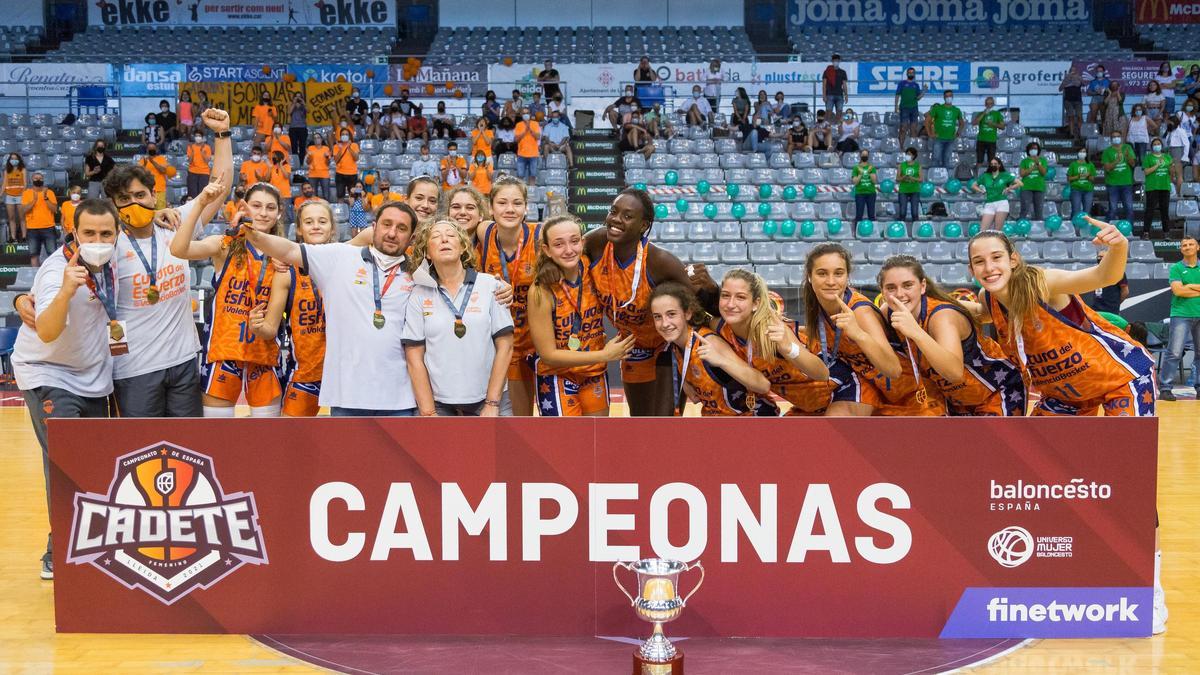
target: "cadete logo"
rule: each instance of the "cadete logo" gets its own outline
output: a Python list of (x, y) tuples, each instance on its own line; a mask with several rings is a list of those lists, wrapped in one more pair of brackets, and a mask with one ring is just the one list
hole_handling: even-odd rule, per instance
[(76, 492), (67, 563), (90, 564), (130, 588), (140, 588), (168, 606), (197, 588), (208, 588), (246, 563), (263, 564), (268, 563), (253, 493), (225, 493), (217, 479), (211, 457), (163, 441), (118, 458), (112, 482), (106, 495)]

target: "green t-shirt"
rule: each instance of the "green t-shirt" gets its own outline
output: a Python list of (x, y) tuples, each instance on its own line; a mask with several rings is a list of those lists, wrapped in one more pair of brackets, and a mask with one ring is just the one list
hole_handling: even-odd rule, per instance
[(961, 110), (955, 106), (942, 103), (933, 106), (929, 111), (933, 121), (933, 129), (938, 140), (952, 140), (956, 137), (958, 130), (958, 123), (963, 117)]
[(919, 162), (912, 162), (904, 161), (897, 166), (898, 189), (901, 194), (919, 193), (920, 189), (920, 167)]
[(860, 163), (854, 166), (852, 172), (852, 178), (862, 175), (862, 179), (855, 187), (854, 194), (876, 194), (877, 190), (874, 181), (870, 178), (876, 174), (876, 168), (868, 164), (864, 165)]
[(986, 112), (979, 118), (977, 140), (980, 141), (993, 143), (997, 141), (998, 127), (1003, 121), (1003, 116), (999, 111), (993, 110), (989, 112)]
[[(1171, 187), (1170, 174), (1171, 156), (1166, 154), (1159, 155), (1147, 154), (1143, 159), (1142, 165), (1145, 171), (1145, 181), (1144, 186), (1146, 191), (1170, 191)], [(1159, 169), (1152, 171), (1152, 167), (1159, 162)]]
[(904, 81), (898, 85), (897, 92), (899, 99), (899, 107), (902, 109), (910, 109), (918, 107), (918, 101), (922, 93), (921, 86), (913, 82)]
[(1044, 192), (1046, 188), (1045, 183), (1045, 176), (1036, 170), (1035, 165), (1039, 165), (1046, 169), (1046, 160), (1042, 157), (1025, 157), (1020, 163), (1019, 167), (1021, 170), (1032, 169), (1032, 171), (1022, 179), (1022, 190), (1034, 192)]
[(1090, 192), (1094, 191), (1094, 185), (1093, 180), (1096, 174), (1096, 168), (1094, 164), (1090, 162), (1082, 160), (1075, 160), (1069, 166), (1067, 174), (1070, 189), (1081, 192)]
[(1002, 172), (995, 176), (989, 172), (984, 174), (976, 179), (976, 183), (985, 189), (985, 202), (992, 202), (1006, 200), (1004, 193), (1004, 189), (1013, 183), (1015, 178), (1010, 172)]
[(1119, 186), (1132, 185), (1133, 172), (1131, 164), (1128, 160), (1132, 155), (1132, 147), (1128, 144), (1123, 144), (1119, 146), (1111, 146), (1103, 151), (1101, 159), (1103, 164), (1116, 163), (1113, 169), (1106, 172), (1105, 181), (1106, 185)]
[[(1170, 310), (1170, 317), (1200, 318), (1200, 297), (1185, 298), (1172, 295)], [(1188, 267), (1182, 260), (1173, 264), (1169, 271), (1169, 282), (1180, 281), (1185, 285), (1192, 284), (1200, 284), (1200, 264)]]

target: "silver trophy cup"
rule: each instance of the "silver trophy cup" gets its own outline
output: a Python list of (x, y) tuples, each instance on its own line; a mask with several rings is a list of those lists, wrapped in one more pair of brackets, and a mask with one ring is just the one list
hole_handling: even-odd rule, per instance
[[(654, 558), (649, 558), (630, 563), (616, 562), (613, 569), (614, 581), (630, 601), (638, 616), (654, 624), (653, 633), (640, 647), (638, 654), (646, 661), (652, 663), (667, 663), (676, 657), (677, 649), (663, 634), (662, 624), (678, 618), (687, 601), (699, 589), (704, 579), (704, 569), (699, 561), (689, 565), (679, 561)], [(679, 578), (682, 573), (694, 569), (699, 569), (701, 573), (700, 579), (687, 595), (681, 597), (678, 591)], [(634, 571), (638, 580), (638, 592), (636, 598), (626, 590), (617, 575), (618, 567)]]

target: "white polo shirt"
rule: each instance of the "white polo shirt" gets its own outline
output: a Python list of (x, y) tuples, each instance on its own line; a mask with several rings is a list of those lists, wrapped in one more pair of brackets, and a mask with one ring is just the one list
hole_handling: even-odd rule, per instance
[[(112, 392), (112, 359), (108, 345), (109, 334), (108, 317), (102, 304), (86, 285), (81, 285), (70, 300), (66, 325), (58, 338), (48, 343), (42, 341), (35, 330), (25, 325), (20, 326), (12, 358), (15, 378), (19, 389), (30, 390), (39, 387), (52, 387), (62, 389), (83, 397), (94, 398), (106, 396)], [(63, 274), (68, 262), (61, 247), (44, 260), (38, 271), (31, 290), (36, 302), (36, 314), (41, 315), (56, 298), (62, 286)]]
[(424, 363), (429, 374), (435, 401), (446, 404), (475, 404), (486, 399), (487, 387), (495, 357), (494, 337), (513, 333), (513, 322), (509, 310), (496, 302), (497, 280), (491, 275), (468, 270), (466, 279), (452, 299), (456, 308), (462, 306), (468, 284), (473, 277), (475, 283), (463, 314), (463, 322), (467, 329), (462, 339), (454, 334), (455, 315), (444, 300), (433, 277), (424, 266), (414, 274), (414, 287), (408, 303), (403, 335), (404, 345), (425, 345)]
[(698, 113), (703, 116), (707, 116), (712, 113), (712, 109), (708, 99), (702, 96), (699, 98), (688, 98), (683, 100), (680, 111), (686, 113), (694, 104), (697, 109)]
[(374, 304), (373, 270), (378, 272), (381, 292), (390, 270), (380, 270), (367, 248), (341, 243), (318, 245), (302, 244), (303, 265), (321, 294), (325, 309), (327, 350), (324, 365), (320, 402), (322, 406), (391, 411), (416, 407), (401, 340), (408, 301), (413, 285), (410, 275), (402, 270), (397, 273), (391, 286), (380, 300), (385, 323), (381, 329), (373, 326)]

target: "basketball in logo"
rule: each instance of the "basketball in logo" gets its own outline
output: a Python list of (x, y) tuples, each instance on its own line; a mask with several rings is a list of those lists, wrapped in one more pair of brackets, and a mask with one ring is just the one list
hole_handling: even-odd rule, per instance
[(193, 590), (210, 586), (246, 563), (265, 564), (267, 560), (252, 493), (225, 494), (215, 475), (212, 458), (162, 441), (117, 459), (114, 477), (107, 494), (77, 493), (67, 563), (90, 564), (130, 588), (138, 587), (169, 605)]
[(1026, 530), (1018, 526), (1009, 526), (991, 536), (988, 542), (988, 551), (992, 558), (1003, 567), (1014, 568), (1026, 562), (1032, 557), (1034, 550), (1034, 543), (1031, 534)]

